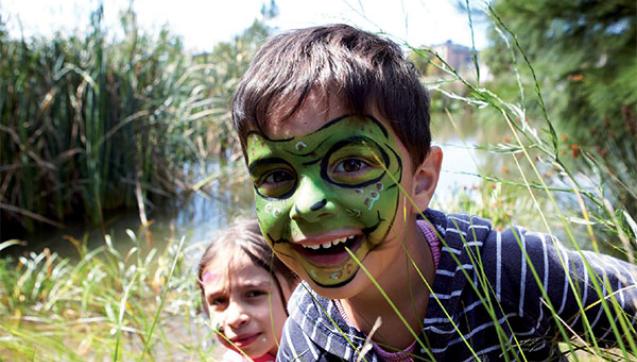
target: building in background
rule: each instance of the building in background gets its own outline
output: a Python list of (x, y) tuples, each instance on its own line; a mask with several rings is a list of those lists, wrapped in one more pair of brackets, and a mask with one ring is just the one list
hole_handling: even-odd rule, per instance
[[(457, 44), (450, 40), (448, 40), (444, 43), (431, 46), (431, 49), (435, 52), (460, 75), (465, 78), (474, 79), (476, 74), (473, 56), (473, 50), (469, 47), (463, 45)], [(482, 80), (489, 80), (491, 76), (487, 66), (478, 58)]]
[(432, 46), (432, 49), (448, 64), (459, 72), (465, 71), (469, 68), (473, 68), (473, 62), (472, 49), (462, 45), (453, 43), (450, 39), (444, 43)]

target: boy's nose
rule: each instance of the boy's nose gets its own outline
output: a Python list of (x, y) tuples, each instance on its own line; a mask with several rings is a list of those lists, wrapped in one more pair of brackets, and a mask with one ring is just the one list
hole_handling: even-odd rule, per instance
[(330, 200), (331, 198), (316, 182), (304, 177), (300, 182), (299, 186), (295, 194), (294, 204), (290, 211), (290, 218), (298, 221), (302, 220), (310, 222), (315, 222), (333, 213), (334, 205)]

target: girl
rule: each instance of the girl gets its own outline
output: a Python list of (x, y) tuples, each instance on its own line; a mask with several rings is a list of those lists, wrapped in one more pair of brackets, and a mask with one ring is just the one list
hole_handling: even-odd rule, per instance
[(220, 343), (228, 349), (223, 357), (223, 361), (274, 361), (278, 347), (283, 325), (287, 317), (286, 303), (292, 291), (298, 282), (296, 276), (282, 263), (273, 254), (261, 235), (257, 222), (244, 220), (237, 222), (206, 248), (198, 267), (198, 284), (201, 291), (203, 308), (211, 320)]

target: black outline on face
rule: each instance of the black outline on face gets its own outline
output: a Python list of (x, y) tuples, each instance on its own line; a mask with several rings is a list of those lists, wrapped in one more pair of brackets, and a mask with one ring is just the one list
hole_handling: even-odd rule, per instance
[(287, 199), (293, 195), (298, 185), (298, 178), (296, 173), (296, 169), (288, 162), (282, 158), (276, 157), (270, 157), (257, 160), (253, 162), (249, 165), (249, 172), (251, 176), (255, 173), (254, 169), (262, 165), (277, 164), (284, 164), (293, 170), (294, 182), (290, 190), (278, 197), (263, 195), (258, 189), (258, 185), (255, 183), (253, 183), (254, 188), (256, 193), (265, 199), (272, 200), (283, 200)]
[[(382, 147), (376, 142), (364, 136), (356, 136), (343, 140), (339, 141), (330, 148), (323, 157), (314, 160), (303, 162), (302, 165), (307, 166), (323, 161), (321, 167), (321, 177), (332, 184), (345, 188), (358, 188), (370, 185), (382, 179), (390, 168), (390, 158)], [(331, 181), (327, 175), (325, 164), (332, 153), (347, 144), (351, 144), (351, 138), (358, 139), (363, 139), (366, 141), (371, 141), (380, 152), (385, 164), (385, 169), (379, 178), (356, 185), (342, 184)], [(383, 124), (374, 117), (370, 115), (354, 115), (348, 114), (336, 118), (330, 121), (312, 133), (302, 136), (307, 137), (327, 128), (340, 121), (346, 118), (355, 117), (371, 121), (375, 124), (383, 134), (386, 140), (389, 138), (389, 133)], [(354, 279), (361, 267), (358, 264), (356, 271), (347, 279), (336, 284), (326, 285), (319, 282), (314, 279), (306, 269), (305, 271), (310, 279), (317, 285), (324, 288), (337, 288), (346, 285)], [(390, 189), (395, 188), (402, 181), (402, 161), (397, 151), (392, 147), (386, 143), (382, 144), (393, 153), (397, 161), (398, 173), (398, 179), (391, 185), (385, 189)], [(381, 223), (389, 221), (381, 218), (379, 209), (377, 211), (377, 223), (361, 230), (367, 242), (371, 233), (378, 229)], [(293, 141), (296, 137), (276, 140), (267, 137), (264, 133), (253, 131), (248, 133), (247, 137), (254, 132), (268, 141), (277, 143)], [(289, 154), (296, 156), (307, 157), (317, 152), (315, 151), (331, 137), (328, 136), (311, 151), (305, 154), (295, 154), (294, 152), (286, 151)], [(282, 238), (275, 240), (270, 234), (266, 234), (267, 240), (270, 242), (273, 249), (276, 244), (283, 243), (287, 243), (292, 244), (289, 240)], [(296, 174), (296, 169), (289, 164), (289, 162), (283, 162), (294, 170), (295, 174), (295, 179), (294, 186), (285, 198), (286, 199), (294, 194), (298, 185), (298, 178)], [(399, 197), (396, 197), (394, 215), (391, 221), (392, 225), (398, 213)], [(253, 169), (255, 165), (260, 163), (264, 160), (278, 159), (276, 158), (267, 158), (255, 161), (247, 166), (249, 169)], [(363, 257), (360, 262), (379, 245), (380, 244), (372, 244), (368, 251)], [(272, 201), (283, 200), (283, 198), (278, 198), (266, 197), (257, 192), (265, 200)], [(297, 258), (293, 255), (280, 254), (296, 260)]]
[[(343, 188), (361, 188), (375, 183), (381, 180), (385, 175), (390, 166), (390, 159), (386, 152), (376, 142), (369, 138), (362, 136), (355, 136), (337, 142), (327, 151), (321, 160), (321, 168), (320, 172), (321, 176), (325, 181)], [(330, 157), (333, 153), (349, 145), (358, 143), (358, 141), (364, 141), (360, 143), (368, 143), (375, 148), (380, 152), (385, 168), (379, 176), (373, 179), (362, 182), (358, 184), (349, 184), (336, 182), (330, 178), (328, 172)]]
[[(338, 141), (321, 157), (310, 161), (303, 162), (302, 166), (309, 166), (321, 162), (320, 176), (329, 183), (344, 188), (358, 188), (370, 185), (382, 179), (391, 166), (389, 157), (384, 149), (376, 141), (364, 136), (354, 136), (349, 138)], [(383, 161), (385, 165), (385, 169), (381, 175), (372, 180), (365, 181), (359, 184), (353, 185), (335, 182), (328, 177), (327, 166), (329, 160), (329, 156), (341, 148), (358, 141), (368, 142), (375, 147), (381, 154)], [(254, 168), (262, 164), (268, 164), (279, 163), (284, 164), (294, 171), (294, 183), (292, 187), (289, 191), (278, 197), (267, 196), (260, 193), (256, 184), (254, 186), (256, 193), (263, 198), (269, 200), (286, 200), (295, 193), (298, 186), (298, 177), (296, 168), (282, 158), (278, 157), (273, 157), (256, 160), (248, 165), (249, 172), (252, 176)], [(369, 115), (357, 116), (348, 114), (336, 118), (330, 121), (315, 131), (302, 137), (310, 136), (319, 132), (346, 118), (359, 117), (359, 118), (372, 121), (380, 130), (383, 134), (385, 138), (389, 137), (387, 130), (375, 117)], [(286, 150), (285, 152), (291, 155), (299, 157), (306, 157), (315, 154), (317, 149), (332, 137), (328, 136), (323, 140), (312, 150), (306, 153), (298, 154)], [(250, 131), (246, 137), (252, 134), (257, 134), (262, 137), (271, 142), (286, 142), (293, 141), (297, 137), (277, 140), (271, 139), (265, 135), (256, 131)], [(383, 145), (393, 153), (397, 160), (399, 169), (399, 183), (402, 176), (402, 163), (399, 156), (395, 150), (386, 143)]]

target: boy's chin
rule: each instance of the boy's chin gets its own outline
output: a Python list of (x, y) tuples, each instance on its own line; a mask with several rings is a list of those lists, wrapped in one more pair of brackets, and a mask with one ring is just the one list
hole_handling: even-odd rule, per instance
[(335, 285), (323, 285), (307, 277), (305, 279), (310, 285), (313, 290), (323, 297), (330, 299), (348, 299), (356, 296), (365, 288), (374, 287), (369, 281), (362, 270), (359, 269), (351, 278)]

